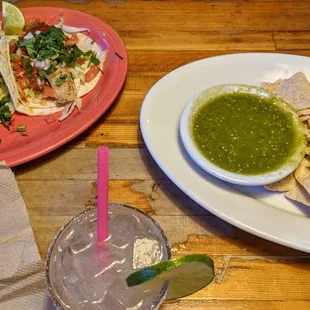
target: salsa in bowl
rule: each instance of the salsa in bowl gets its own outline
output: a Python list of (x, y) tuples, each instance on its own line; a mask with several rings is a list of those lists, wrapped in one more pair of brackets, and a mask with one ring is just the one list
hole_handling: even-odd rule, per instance
[(294, 109), (281, 99), (260, 88), (252, 86), (235, 84), (227, 84), (215, 86), (203, 91), (190, 99), (182, 113), (180, 121), (180, 130), (181, 138), (185, 148), (193, 160), (204, 170), (221, 179), (235, 184), (248, 185), (263, 185), (278, 181), (294, 171), (304, 157), (307, 143), (303, 125)]

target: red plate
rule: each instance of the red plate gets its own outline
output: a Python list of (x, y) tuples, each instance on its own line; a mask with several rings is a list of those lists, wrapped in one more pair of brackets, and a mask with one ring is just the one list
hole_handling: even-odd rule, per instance
[(103, 50), (107, 50), (107, 57), (104, 67), (104, 73), (95, 87), (90, 93), (83, 97), (83, 103), (81, 111), (75, 109), (74, 113), (62, 122), (57, 121), (62, 112), (53, 114), (54, 121), (50, 122), (50, 117), (42, 116), (31, 117), (17, 113), (13, 115), (14, 123), (14, 127), (21, 125), (27, 125), (27, 136), (22, 136), (16, 132), (10, 132), (0, 125), (0, 137), (2, 141), (0, 145), (0, 161), (5, 161), (9, 167), (13, 167), (37, 158), (54, 150), (79, 135), (103, 115), (106, 110), (110, 107), (119, 93), (124, 83), (126, 76), (128, 63), (126, 49), (119, 35), (109, 26), (100, 20), (92, 16), (75, 10), (44, 7), (22, 9), (27, 22), (39, 18), (49, 24), (57, 24), (59, 21), (59, 16), (62, 11), (65, 24), (78, 27), (87, 27), (90, 31), (89, 36), (96, 41)]

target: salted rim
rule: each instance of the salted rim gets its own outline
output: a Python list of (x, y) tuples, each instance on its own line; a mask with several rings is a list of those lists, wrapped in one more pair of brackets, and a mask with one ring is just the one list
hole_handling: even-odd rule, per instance
[[(58, 238), (61, 234), (67, 227), (70, 224), (74, 221), (79, 217), (87, 213), (92, 212), (97, 208), (95, 206), (81, 212), (74, 216), (62, 227), (54, 238), (47, 251), (46, 264), (45, 274), (48, 288), (49, 295), (53, 302), (53, 305), (59, 310), (65, 310), (59, 302), (53, 291), (50, 279), (49, 272), (49, 268), (51, 257), (52, 252), (55, 244)], [(171, 258), (171, 246), (168, 240), (166, 235), (163, 230), (157, 222), (153, 218), (143, 211), (132, 206), (126, 204), (116, 203), (109, 203), (109, 207), (116, 208), (124, 207), (135, 211), (147, 217), (155, 226), (158, 230), (160, 234), (163, 239), (163, 246), (165, 246), (167, 251), (168, 260), (172, 259)], [(145, 310), (151, 310), (156, 309), (157, 306), (161, 305), (167, 293), (168, 283), (164, 283), (164, 284), (160, 292), (149, 309)]]
[[(306, 138), (303, 125), (294, 109), (287, 103), (283, 100), (275, 96), (271, 93), (259, 87), (240, 84), (222, 84), (203, 90), (190, 99), (183, 110), (180, 120), (180, 131), (181, 139), (186, 150), (192, 159), (203, 169), (212, 175), (230, 183), (242, 185), (249, 185), (253, 186), (264, 185), (278, 181), (282, 179), (294, 171), (305, 156), (306, 146)], [(283, 109), (291, 115), (291, 119), (297, 132), (297, 139), (304, 140), (304, 143), (300, 143), (293, 154), (289, 157), (281, 168), (264, 174), (250, 175), (245, 175), (231, 172), (221, 168), (213, 163), (203, 156), (193, 140), (192, 133), (192, 123), (193, 117), (198, 109), (208, 101), (223, 94), (229, 94), (234, 92), (252, 94), (264, 98), (273, 99), (277, 106)]]

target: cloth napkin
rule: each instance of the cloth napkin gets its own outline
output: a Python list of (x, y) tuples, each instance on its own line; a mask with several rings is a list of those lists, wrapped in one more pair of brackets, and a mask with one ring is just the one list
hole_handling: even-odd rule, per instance
[(18, 188), (14, 175), (4, 162), (0, 162), (0, 167), (0, 310), (15, 310), (27, 309), (31, 310), (42, 309), (46, 310), (55, 309), (48, 295), (46, 285), (44, 264), (41, 260), (36, 244), (25, 205)]

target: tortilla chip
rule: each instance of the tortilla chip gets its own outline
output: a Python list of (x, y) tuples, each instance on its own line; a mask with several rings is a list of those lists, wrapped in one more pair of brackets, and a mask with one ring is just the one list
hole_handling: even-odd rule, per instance
[(277, 93), (278, 96), (282, 98), (292, 106), (296, 110), (302, 110), (310, 108), (310, 85), (307, 79), (303, 73), (299, 72), (288, 79), (284, 81), (284, 82), (280, 87)]
[(279, 89), (282, 85), (284, 81), (283, 79), (280, 79), (275, 82), (273, 83), (266, 82), (262, 82), (261, 87), (266, 90), (274, 94), (276, 94), (277, 93)]
[(310, 192), (310, 165), (309, 156), (305, 157), (297, 169), (295, 170), (295, 174), (294, 174), (296, 179), (305, 189), (309, 194)]
[(294, 75), (287, 79), (279, 80), (274, 83), (269, 83), (263, 82), (261, 87), (271, 92), (284, 100), (292, 106), (296, 111), (308, 109), (310, 108), (310, 85), (305, 75), (301, 72), (294, 73)]
[(310, 115), (302, 115), (304, 116), (299, 116), (300, 120), (304, 122), (305, 121), (309, 119), (310, 117)]
[(308, 123), (309, 122), (304, 122), (303, 125), (304, 125), (305, 133), (306, 136), (308, 141), (310, 141), (310, 127)]
[(264, 187), (268, 190), (274, 191), (285, 192), (290, 190), (295, 186), (296, 182), (293, 172), (286, 177), (285, 178), (273, 183), (267, 185)]
[[(309, 206), (310, 206), (310, 196), (308, 192), (304, 189), (304, 187), (297, 182), (294, 176), (294, 172), (285, 178), (279, 181), (265, 186), (265, 188), (269, 190), (274, 191), (287, 192), (283, 195), (287, 198)], [(309, 162), (306, 163), (309, 164)], [(310, 168), (305, 168), (308, 169)]]
[(290, 199), (301, 203), (305, 205), (310, 206), (310, 196), (306, 190), (299, 184), (296, 181), (296, 185), (286, 193), (285, 194), (284, 196)]
[[(283, 80), (281, 79), (273, 83), (263, 82), (261, 87), (281, 98), (290, 104), (297, 112), (300, 118), (303, 123), (308, 141), (310, 141), (310, 85), (307, 79), (303, 73), (299, 72), (288, 79)], [(302, 161), (296, 170), (285, 178), (277, 182), (265, 186), (266, 189), (274, 191), (287, 192), (283, 195), (290, 199), (304, 204), (310, 207), (310, 155), (310, 143), (306, 147), (306, 156)]]
[(297, 111), (297, 114), (300, 116), (310, 115), (310, 109), (305, 109)]
[(310, 155), (310, 144), (308, 144), (306, 150), (306, 155)]

